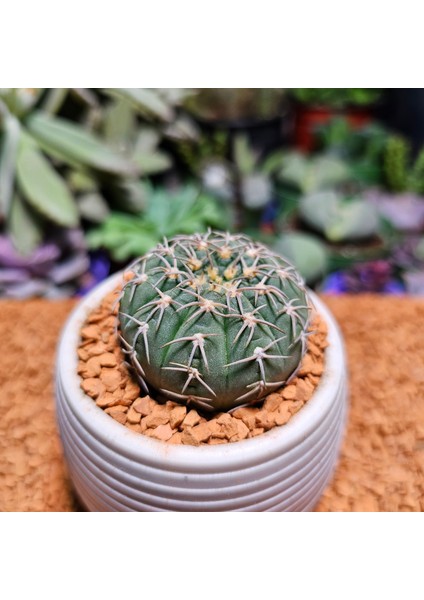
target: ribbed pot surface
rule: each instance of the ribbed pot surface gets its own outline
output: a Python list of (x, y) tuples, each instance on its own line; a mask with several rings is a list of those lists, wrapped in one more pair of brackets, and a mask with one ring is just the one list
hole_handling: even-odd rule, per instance
[(83, 504), (91, 511), (307, 511), (314, 508), (331, 477), (336, 465), (345, 425), (347, 408), (347, 378), (345, 353), (339, 329), (328, 309), (313, 292), (308, 292), (318, 311), (327, 323), (329, 345), (325, 352), (325, 371), (312, 398), (285, 426), (275, 428), (257, 437), (230, 444), (197, 447), (168, 444), (134, 432), (115, 421), (94, 403), (80, 388), (80, 379), (77, 373), (77, 350), (81, 327), (87, 315), (119, 282), (121, 275), (117, 274), (108, 279), (86, 296), (74, 310), (64, 327), (58, 349), (56, 369), (56, 404), (58, 425), (72, 481)]

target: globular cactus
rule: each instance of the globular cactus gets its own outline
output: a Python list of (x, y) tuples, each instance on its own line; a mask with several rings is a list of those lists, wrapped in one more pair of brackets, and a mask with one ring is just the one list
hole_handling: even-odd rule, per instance
[(254, 242), (245, 236), (211, 231), (205, 234), (183, 235), (166, 240), (130, 266), (132, 277), (123, 287), (119, 309), (120, 335), (123, 348), (147, 392), (182, 403), (189, 404), (211, 411), (225, 411), (256, 402), (265, 395), (283, 385), (296, 372), (305, 351), (309, 324), (310, 305), (301, 277), (287, 261), (261, 244)]

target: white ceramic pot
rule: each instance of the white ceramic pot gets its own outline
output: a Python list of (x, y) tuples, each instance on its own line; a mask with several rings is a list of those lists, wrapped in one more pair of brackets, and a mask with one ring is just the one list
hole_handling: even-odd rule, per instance
[(336, 322), (321, 300), (310, 291), (311, 299), (327, 323), (329, 344), (325, 357), (325, 371), (312, 398), (285, 426), (275, 428), (257, 437), (229, 444), (199, 447), (168, 444), (134, 432), (115, 421), (94, 403), (80, 388), (80, 379), (77, 373), (77, 351), (80, 329), (87, 315), (120, 280), (120, 273), (106, 280), (83, 299), (73, 311), (63, 330), (58, 350), (56, 373), (56, 404), (58, 424), (71, 478), (80, 499), (87, 509), (94, 511), (308, 511), (314, 508), (334, 472), (345, 426), (347, 398), (347, 379), (345, 354), (342, 339)]

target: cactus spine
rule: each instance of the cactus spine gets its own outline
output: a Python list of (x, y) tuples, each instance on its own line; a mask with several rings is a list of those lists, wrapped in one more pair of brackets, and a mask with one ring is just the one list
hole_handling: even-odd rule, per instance
[(176, 237), (161, 244), (130, 266), (132, 278), (124, 285), (120, 300), (119, 315), (121, 343), (145, 390), (163, 397), (213, 411), (224, 411), (256, 402), (266, 394), (284, 384), (298, 368), (306, 347), (310, 307), (302, 279), (291, 265), (276, 253), (242, 235), (208, 231), (208, 233)]

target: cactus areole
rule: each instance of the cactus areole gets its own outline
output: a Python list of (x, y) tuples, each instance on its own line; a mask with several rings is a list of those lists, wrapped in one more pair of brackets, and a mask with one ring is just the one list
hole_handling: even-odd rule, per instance
[(237, 407), (255, 403), (267, 394), (285, 384), (298, 368), (306, 348), (310, 306), (303, 281), (292, 265), (263, 245), (241, 235), (210, 231), (203, 234), (181, 235), (160, 244), (129, 267), (133, 276), (123, 287), (119, 308), (120, 336), (122, 347), (147, 393), (211, 411), (228, 411)]

